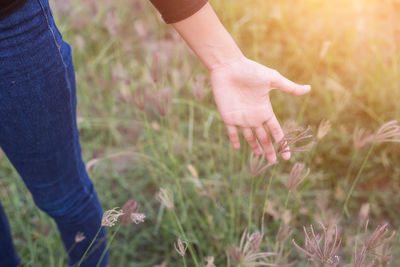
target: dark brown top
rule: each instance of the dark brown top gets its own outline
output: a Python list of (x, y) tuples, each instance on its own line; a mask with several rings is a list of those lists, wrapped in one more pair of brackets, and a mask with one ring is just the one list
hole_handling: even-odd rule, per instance
[[(198, 11), (202, 7), (206, 4), (208, 0), (150, 0), (152, 3), (158, 10), (166, 23), (174, 23), (184, 19), (192, 15)], [(0, 19), (8, 16), (23, 6), (28, 0), (0, 0)]]
[(161, 14), (163, 18), (166, 23), (174, 23), (184, 19), (194, 14), (205, 5), (209, 1), (205, 0), (150, 0), (152, 3), (158, 10)]
[(28, 0), (0, 0), (0, 19), (5, 17), (11, 14), (23, 6), (27, 1)]

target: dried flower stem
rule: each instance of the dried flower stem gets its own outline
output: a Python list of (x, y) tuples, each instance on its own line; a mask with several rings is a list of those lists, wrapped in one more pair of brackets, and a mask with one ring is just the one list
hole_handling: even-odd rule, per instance
[(188, 247), (188, 242), (184, 241), (182, 241), (179, 237), (177, 241), (177, 242), (174, 243), (174, 247), (178, 254), (181, 255), (183, 261), (184, 267), (186, 267), (187, 266), (185, 256), (186, 250)]
[[(283, 138), (277, 144), (277, 151), (280, 155), (286, 152), (300, 152), (305, 151), (314, 144), (314, 143), (313, 139), (312, 141), (313, 135), (309, 133), (311, 129), (309, 125), (305, 130), (301, 127), (291, 130), (285, 134)], [(303, 145), (298, 147), (290, 148), (288, 147), (292, 146), (297, 143), (301, 142), (305, 142), (305, 140), (310, 140), (311, 138), (311, 141), (306, 144)]]
[(316, 266), (320, 266), (316, 263), (319, 263), (323, 266), (337, 266), (339, 263), (339, 257), (336, 255), (341, 245), (341, 239), (338, 234), (337, 224), (334, 227), (334, 238), (331, 238), (328, 234), (328, 229), (325, 225), (320, 222), (320, 225), (322, 229), (322, 234), (314, 231), (312, 224), (310, 227), (310, 234), (304, 226), (303, 227), (305, 238), (304, 247), (299, 246), (292, 238), (292, 243), (296, 248), (299, 252), (303, 253), (306, 257), (314, 261)]
[[(181, 233), (182, 237), (186, 240), (188, 240), (184, 230), (175, 211), (176, 210), (169, 210), (172, 212), (168, 213), (173, 216), (173, 221), (174, 219), (176, 223), (178, 228)], [(196, 255), (190, 242), (188, 244), (188, 249), (192, 257), (194, 263), (196, 267), (200, 267), (199, 263), (198, 263)]]
[(376, 261), (375, 260), (380, 258), (386, 261), (390, 260), (391, 256), (390, 257), (391, 248), (389, 247), (383, 255), (379, 255), (375, 250), (379, 247), (381, 248), (391, 242), (396, 233), (395, 231), (390, 231), (388, 223), (378, 226), (372, 234), (367, 239), (368, 227), (369, 221), (367, 221), (365, 226), (363, 243), (360, 251), (358, 252), (356, 251), (354, 255), (354, 267), (359, 267), (366, 266), (367, 255), (374, 255), (375, 259), (372, 264)]
[(258, 232), (252, 234), (248, 234), (246, 229), (242, 235), (240, 242), (239, 247), (234, 244), (229, 247), (226, 251), (228, 263), (228, 266), (231, 266), (230, 261), (230, 257), (238, 264), (234, 266), (255, 266), (275, 266), (277, 265), (269, 263), (268, 258), (275, 255), (275, 253), (269, 252), (260, 252), (260, 246), (263, 239), (263, 234)]

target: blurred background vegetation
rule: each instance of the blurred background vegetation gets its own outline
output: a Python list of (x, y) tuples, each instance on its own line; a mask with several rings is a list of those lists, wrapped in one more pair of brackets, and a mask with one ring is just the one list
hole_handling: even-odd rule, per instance
[[(340, 266), (350, 262), (356, 248), (362, 243), (365, 221), (369, 217), (371, 230), (387, 221), (395, 231), (400, 227), (400, 152), (398, 142), (375, 145), (366, 159), (370, 146), (357, 148), (357, 133), (361, 129), (376, 131), (383, 123), (400, 118), (400, 1), (392, 0), (303, 0), (272, 0), (210, 1), (224, 24), (247, 56), (277, 70), (294, 81), (312, 85), (313, 91), (305, 97), (295, 97), (273, 92), (271, 99), (277, 116), (286, 128), (310, 125), (316, 136), (321, 122), (328, 120), (331, 126), (325, 137), (316, 138), (316, 143), (309, 151), (295, 154), (290, 162), (282, 162), (253, 178), (250, 173), (250, 149), (245, 146), (233, 152), (214, 104), (206, 70), (170, 26), (166, 26), (148, 0), (52, 0), (53, 11), (64, 39), (72, 45), (78, 88), (78, 120), (84, 159), (105, 210), (122, 205), (129, 199), (138, 201), (147, 217), (145, 223), (120, 228), (111, 246), (111, 266), (151, 266), (165, 262), (169, 266), (182, 266), (182, 259), (172, 246), (178, 237), (185, 238), (190, 244), (200, 267), (205, 265), (204, 257), (213, 256), (215, 266), (225, 266), (227, 261), (225, 250), (233, 244), (238, 245), (243, 231), (254, 232), (264, 229), (263, 251), (274, 251), (281, 242), (284, 252), (289, 253), (288, 263), (297, 260), (296, 266), (306, 266), (308, 260), (291, 245), (292, 237), (301, 245), (304, 239), (302, 227), (322, 221), (325, 225), (337, 225), (344, 244), (339, 252)], [(26, 266), (64, 266), (67, 259), (55, 225), (46, 215), (37, 209), (19, 177), (2, 153), (0, 167), (0, 198), (10, 219), (17, 248)], [(312, 171), (296, 193), (289, 195), (285, 185), (294, 162), (303, 162)], [(155, 197), (161, 186), (174, 193), (175, 211), (169, 211), (160, 206)], [(392, 266), (400, 266), (400, 244), (398, 234), (392, 241)], [(294, 234), (284, 242), (276, 241), (277, 231), (288, 225)], [(352, 184), (363, 165), (363, 170), (351, 196), (346, 213), (343, 206)], [(193, 254), (187, 252), (188, 266), (195, 266)], [(270, 189), (266, 206), (264, 200), (269, 184)], [(263, 209), (265, 213), (264, 225), (260, 226)]]

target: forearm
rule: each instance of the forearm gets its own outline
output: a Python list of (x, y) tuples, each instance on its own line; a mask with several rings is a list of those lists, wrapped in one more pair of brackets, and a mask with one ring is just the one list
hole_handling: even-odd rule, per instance
[(222, 65), (228, 64), (243, 58), (243, 54), (230, 35), (226, 30), (220, 21), (209, 3), (208, 3), (197, 12), (188, 18), (172, 24), (173, 26), (186, 42), (189, 46), (197, 55), (206, 67), (210, 70)]

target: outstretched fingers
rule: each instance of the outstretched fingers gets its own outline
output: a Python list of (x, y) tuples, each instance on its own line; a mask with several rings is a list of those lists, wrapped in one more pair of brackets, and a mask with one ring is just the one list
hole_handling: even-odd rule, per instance
[(242, 129), (243, 135), (254, 153), (257, 155), (261, 155), (262, 153), (262, 151), (259, 145), (256, 137), (254, 134), (252, 129), (247, 127), (242, 127)]
[(237, 126), (231, 125), (226, 125), (228, 133), (229, 138), (231, 143), (235, 150), (240, 148), (240, 143), (239, 138), (238, 131), (236, 127)]
[(263, 148), (266, 155), (267, 159), (269, 163), (275, 163), (277, 159), (276, 156), (275, 152), (271, 139), (266, 130), (263, 126), (260, 126), (255, 129), (255, 130), (257, 137), (260, 142), (260, 143)]

